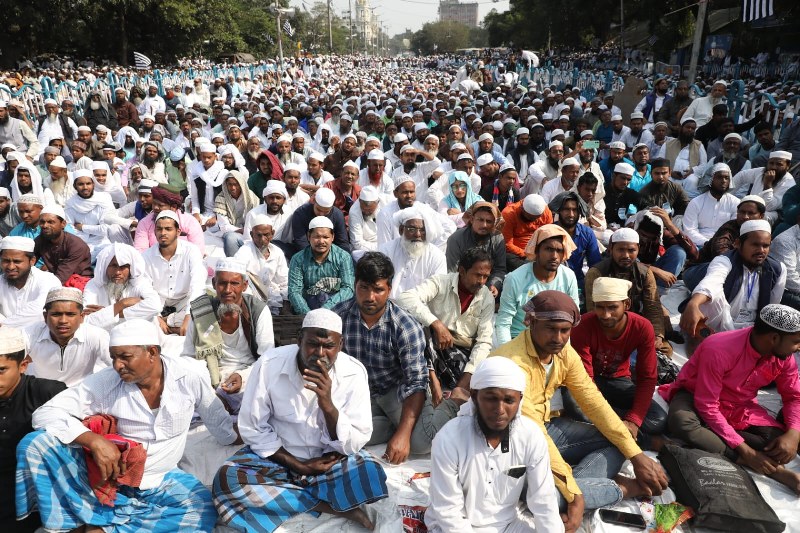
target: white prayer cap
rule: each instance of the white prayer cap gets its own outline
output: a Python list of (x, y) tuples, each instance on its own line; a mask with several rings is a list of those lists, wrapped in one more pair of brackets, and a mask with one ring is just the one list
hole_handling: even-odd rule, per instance
[[(551, 139), (558, 136), (565, 135), (565, 132), (561, 129), (557, 128), (551, 131)], [(555, 142), (560, 142), (558, 141), (552, 141)]]
[(395, 190), (403, 184), (409, 182), (416, 184), (413, 179), (410, 175), (404, 173), (399, 176), (395, 177), (397, 178), (393, 178), (394, 180)]
[(491, 163), (494, 161), (492, 154), (482, 154), (482, 155), (478, 157), (477, 162), (476, 164), (480, 167)]
[(628, 298), (629, 291), (632, 285), (630, 281), (622, 279), (609, 277), (600, 277), (595, 279), (593, 286), (593, 291), (592, 298), (593, 302), (612, 302), (623, 301)]
[(555, 147), (563, 147), (563, 143), (561, 141), (555, 140), (553, 141), (551, 141), (548, 146), (548, 150), (549, 150)]
[(147, 179), (142, 179), (139, 186), (138, 191), (139, 194), (150, 194), (153, 188), (158, 186), (159, 182), (155, 180)]
[(541, 216), (547, 205), (545, 199), (541, 196), (537, 194), (528, 194), (523, 201), (523, 210), (527, 213), (533, 216)]
[(51, 161), (49, 165), (50, 167), (63, 168), (67, 169), (67, 165), (63, 157), (59, 155)]
[(33, 254), (35, 245), (34, 240), (26, 237), (16, 236), (6, 236), (0, 243), (0, 251), (5, 250), (11, 250), (20, 251)]
[(51, 98), (48, 98), (44, 100), (44, 105), (55, 105), (57, 106), (58, 104), (56, 100)]
[(322, 208), (326, 209), (330, 208), (334, 205), (335, 199), (335, 193), (330, 189), (324, 187), (317, 190), (314, 196), (314, 200), (317, 205)]
[(107, 163), (104, 161), (93, 161), (92, 164), (92, 171), (99, 170), (104, 170), (107, 172), (109, 171), (109, 167)]
[(753, 202), (759, 204), (763, 206), (766, 206), (765, 201), (761, 196), (757, 195), (747, 195), (741, 199), (738, 205), (741, 205), (742, 203), (749, 202)]
[(510, 359), (505, 357), (488, 357), (479, 364), (474, 372), (470, 381), (470, 389), (477, 390), (489, 388), (501, 388), (514, 390), (524, 393), (526, 386), (526, 377), (518, 365)]
[(467, 149), (466, 145), (460, 142), (457, 142), (452, 145), (450, 150), (452, 151), (459, 150), (465, 150)]
[(615, 141), (609, 144), (609, 149), (618, 149), (625, 150), (626, 146), (623, 142), (619, 141)]
[(695, 122), (696, 124), (696, 120), (692, 117), (687, 117), (685, 116), (681, 118), (680, 123), (682, 125), (687, 122)]
[(101, 124), (95, 127), (96, 132), (108, 132), (112, 131), (106, 126)]
[(54, 203), (46, 206), (41, 210), (41, 215), (50, 214), (57, 216), (63, 220), (67, 219), (64, 208), (58, 204)]
[(617, 230), (611, 235), (610, 242), (613, 243), (618, 243), (623, 242), (639, 244), (639, 234), (635, 230), (631, 228), (624, 227)]
[(286, 142), (291, 143), (292, 139), (291, 135), (285, 134), (283, 134), (278, 137), (277, 142), (277, 143)]
[(613, 115), (611, 118), (611, 120), (612, 122), (617, 121), (622, 121), (623, 119), (621, 115)]
[(347, 160), (343, 165), (342, 169), (349, 167), (354, 168), (359, 173), (360, 169), (358, 165), (354, 162), (350, 160)]
[(334, 232), (333, 222), (327, 217), (323, 216), (316, 216), (310, 221), (309, 226), (309, 232), (317, 228), (327, 228)]
[(10, 193), (8, 189), (4, 187), (0, 187), (0, 197), (9, 198), (11, 197)]
[(719, 172), (726, 172), (730, 175), (731, 174), (731, 170), (729, 166), (725, 163), (719, 162), (721, 163), (716, 163), (712, 168), (712, 176)]
[(45, 305), (57, 301), (71, 301), (83, 306), (83, 294), (80, 289), (72, 287), (58, 287), (50, 290), (47, 294), (45, 302)]
[(764, 231), (771, 234), (772, 230), (770, 223), (766, 220), (762, 219), (757, 220), (748, 220), (743, 223), (740, 228), (739, 234), (741, 238), (741, 236), (754, 231)]
[(382, 161), (386, 158), (384, 154), (381, 150), (377, 149), (372, 149), (368, 154), (367, 160), (375, 160)]
[(351, 133), (348, 133), (342, 137), (342, 141), (344, 141), (348, 139), (351, 139), (357, 142), (358, 141), (357, 136)]
[(717, 85), (719, 84), (725, 86), (727, 89), (728, 83), (724, 80), (716, 80), (713, 84), (713, 85)]
[(44, 204), (43, 200), (39, 195), (31, 193), (27, 193), (20, 196), (17, 202), (19, 204), (29, 204), (43, 206)]
[(726, 141), (730, 139), (736, 139), (740, 141), (742, 140), (742, 137), (738, 133), (732, 132), (728, 134), (723, 138), (723, 141)]
[(343, 328), (341, 317), (329, 309), (320, 308), (309, 311), (304, 317), (301, 328), (303, 329), (307, 328), (324, 329), (341, 335)]
[(494, 140), (494, 138), (491, 133), (487, 133), (484, 133), (479, 136), (478, 141), (481, 142), (487, 140)]
[(216, 153), (216, 148), (213, 144), (209, 143), (200, 143), (195, 145), (198, 153)]
[(156, 222), (164, 218), (169, 218), (175, 221), (180, 226), (180, 221), (178, 216), (175, 211), (169, 210), (163, 210), (159, 212), (156, 218)]
[[(762, 308), (759, 314), (761, 320), (775, 329), (788, 333), (795, 333), (800, 332), (800, 311), (785, 305), (779, 304), (768, 304)], [(0, 328), (1, 330), (6, 328)]]
[(308, 159), (313, 159), (320, 162), (320, 163), (324, 162), (325, 156), (319, 152), (315, 151), (309, 154)]
[(521, 127), (516, 130), (515, 135), (518, 136), (525, 134), (529, 134), (530, 132), (528, 128), (524, 127)]
[(642, 112), (634, 112), (630, 114), (630, 120), (640, 119), (644, 120), (644, 116)]
[(550, 113), (544, 113), (542, 116), (542, 120), (552, 120), (553, 118), (552, 114)]
[(415, 149), (409, 143), (408, 145), (404, 145), (400, 150), (400, 153), (401, 155), (406, 152)]
[(92, 178), (93, 176), (92, 171), (88, 169), (84, 169), (82, 168), (80, 169), (76, 169), (74, 173), (74, 178), (72, 179), (76, 180), (79, 178), (85, 177)]
[[(295, 139), (305, 139), (305, 135), (302, 133), (298, 131), (298, 132), (293, 134), (292, 137), (293, 141)], [(293, 118), (296, 122), (296, 119), (293, 117), (289, 118), (290, 122)]]
[(247, 274), (247, 265), (243, 262), (230, 257), (219, 259), (216, 264), (215, 272), (226, 272), (239, 274), (246, 278)]
[(393, 215), (394, 222), (397, 226), (403, 224), (409, 220), (417, 219), (425, 221), (425, 217), (421, 210), (415, 205), (414, 206), (402, 209), (397, 212)]
[(126, 346), (160, 346), (160, 332), (156, 325), (151, 321), (137, 318), (130, 318), (120, 323), (111, 330), (109, 341), (109, 347)]
[(565, 159), (561, 161), (560, 167), (562, 168), (568, 166), (580, 166), (580, 162), (576, 159), (574, 157), (570, 157)]
[(420, 122), (418, 122), (414, 124), (414, 132), (416, 133), (422, 130), (429, 129), (429, 128), (426, 123)]
[(457, 161), (466, 160), (472, 160), (474, 161), (473, 157), (467, 152), (460, 154), (457, 159)]
[(288, 200), (288, 192), (286, 188), (285, 183), (279, 180), (269, 180), (263, 190), (262, 195), (264, 198), (272, 194), (279, 194)]
[(373, 202), (379, 200), (379, 192), (374, 186), (370, 185), (362, 188), (358, 199), (366, 202)]
[(582, 139), (586, 137), (593, 136), (594, 134), (592, 130), (590, 129), (589, 129), (582, 131), (580, 134), (580, 138)]
[(403, 133), (396, 133), (393, 139), (394, 144), (395, 143), (404, 142), (408, 141), (408, 136)]
[(26, 351), (27, 349), (24, 335), (21, 330), (10, 326), (4, 326), (0, 328), (0, 355), (8, 355)]
[[(502, 130), (503, 126), (502, 122), (498, 120), (494, 120), (496, 121), (491, 122), (492, 127), (494, 131), (498, 131)], [(498, 110), (497, 114), (501, 114)]]
[(284, 165), (283, 166), (283, 174), (285, 175), (287, 172), (292, 171), (302, 172), (302, 168), (298, 165), (294, 163), (288, 163)]
[(613, 173), (619, 173), (630, 176), (634, 175), (634, 167), (629, 164), (624, 162), (620, 162), (615, 165)]
[(792, 159), (792, 155), (790, 152), (786, 151), (772, 151), (769, 156), (769, 159), (783, 159), (789, 161), (793, 160)]

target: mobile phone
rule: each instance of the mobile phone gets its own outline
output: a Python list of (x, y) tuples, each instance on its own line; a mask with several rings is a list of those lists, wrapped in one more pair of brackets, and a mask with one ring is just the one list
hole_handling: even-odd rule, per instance
[(582, 146), (583, 149), (599, 149), (600, 143), (598, 140), (585, 140), (587, 141), (583, 141)]
[(612, 524), (625, 526), (643, 530), (646, 529), (646, 523), (644, 519), (641, 515), (637, 514), (620, 511), (605, 509), (599, 509), (600, 517), (602, 521)]

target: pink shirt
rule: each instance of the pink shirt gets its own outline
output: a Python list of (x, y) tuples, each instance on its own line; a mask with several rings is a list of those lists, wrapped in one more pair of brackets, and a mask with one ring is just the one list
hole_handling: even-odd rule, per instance
[[(203, 230), (199, 223), (192, 215), (185, 213), (178, 213), (181, 234), (180, 238), (188, 241), (196, 245), (199, 249), (201, 253), (205, 256), (205, 244)], [(154, 213), (151, 213), (140, 220), (135, 232), (134, 243), (134, 247), (138, 250), (142, 252), (157, 242), (155, 234), (155, 230)]]
[[(736, 431), (745, 429), (750, 426), (764, 426), (800, 430), (800, 387), (797, 364), (793, 355), (784, 360), (771, 356), (762, 356), (753, 349), (749, 341), (750, 328), (714, 334), (703, 342), (681, 370), (675, 382), (659, 387), (658, 393), (668, 402), (681, 388), (694, 393), (694, 406), (697, 412), (712, 431), (722, 438), (729, 447), (735, 448), (745, 441)], [(758, 390), (774, 381), (783, 402), (784, 426), (775, 420), (756, 400)]]

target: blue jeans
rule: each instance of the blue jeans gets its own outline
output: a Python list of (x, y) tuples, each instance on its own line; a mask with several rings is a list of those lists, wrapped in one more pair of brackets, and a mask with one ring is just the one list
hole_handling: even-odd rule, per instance
[(242, 234), (235, 232), (229, 232), (223, 235), (223, 246), (226, 257), (233, 257), (236, 253), (244, 244), (244, 239)]
[(684, 285), (692, 292), (700, 282), (705, 277), (710, 263), (699, 263), (701, 264), (696, 264), (689, 267), (683, 272), (683, 277)]
[[(555, 444), (563, 459), (573, 467), (573, 475), (584, 497), (585, 509), (589, 510), (614, 505), (620, 502), (623, 496), (620, 488), (611, 478), (618, 474), (626, 458), (602, 434), (595, 426), (561, 417), (557, 417), (545, 424), (548, 434)], [(563, 513), (566, 508), (566, 502), (559, 493), (559, 506)]]
[[(678, 276), (682, 270), (687, 257), (685, 250), (676, 244), (667, 248), (664, 254), (655, 261), (654, 266)], [(659, 287), (667, 287), (662, 281), (657, 279), (657, 283)]]

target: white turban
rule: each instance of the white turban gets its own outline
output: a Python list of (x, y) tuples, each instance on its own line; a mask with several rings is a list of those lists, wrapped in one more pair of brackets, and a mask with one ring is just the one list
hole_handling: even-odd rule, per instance
[(487, 388), (504, 388), (518, 391), (524, 394), (526, 386), (526, 377), (518, 365), (510, 359), (503, 357), (489, 357), (481, 362), (477, 367), (470, 381), (470, 388), (474, 390), (479, 390)]
[(721, 163), (716, 163), (712, 168), (712, 176), (719, 172), (726, 172), (730, 175), (731, 174), (731, 170), (729, 166), (725, 163), (719, 162)]
[(138, 279), (145, 271), (145, 263), (141, 253), (130, 245), (119, 243), (113, 243), (104, 247), (97, 257), (94, 273), (94, 279), (103, 284), (107, 283), (108, 279), (106, 274), (107, 268), (112, 259), (116, 258), (118, 266), (129, 265), (130, 269), (130, 280)]

